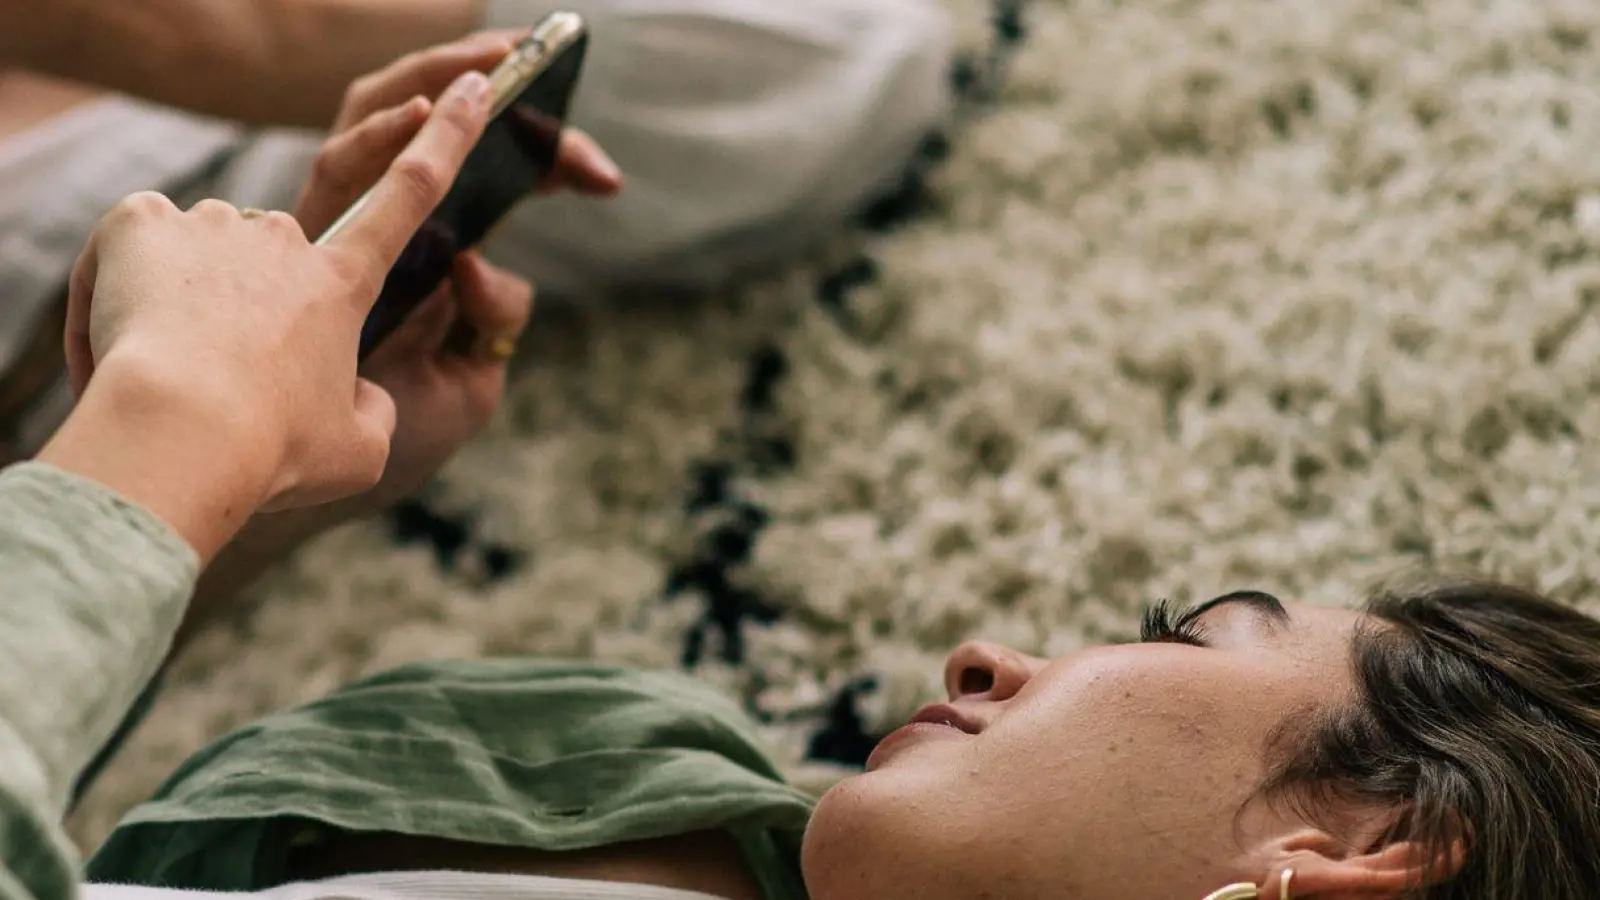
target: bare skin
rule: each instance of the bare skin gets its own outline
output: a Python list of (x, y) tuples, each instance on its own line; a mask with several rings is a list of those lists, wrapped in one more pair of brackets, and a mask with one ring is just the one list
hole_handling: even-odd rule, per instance
[[(454, 323), (464, 321), (480, 334), (521, 331), (531, 299), (527, 285), (470, 254), (461, 261), (452, 280), (375, 353), (361, 372), (393, 399), (398, 422), (382, 479), (371, 489), (336, 503), (257, 515), (235, 535), (218, 536), (179, 526), (209, 562), (176, 643), (179, 647), (207, 618), (235, 608), (239, 591), (300, 543), (339, 523), (383, 507), (411, 489), (487, 423), (504, 387), (505, 362), (456, 357), (439, 346)], [(575, 852), (550, 853), (385, 835), (365, 836), (298, 852), (292, 864), (297, 878), (324, 877), (352, 872), (435, 868), (615, 881), (698, 891), (731, 900), (760, 900), (761, 891), (731, 836), (707, 832)], [(499, 34), (460, 41), (394, 64), (349, 96), (293, 217), (305, 234), (316, 234), (377, 178), (429, 120), (430, 105), (406, 98), (439, 93), (463, 71), (486, 68), (507, 51), (514, 35)], [(166, 482), (141, 490), (139, 480), (93, 465), (112, 442), (87, 432), (99, 411), (87, 408), (45, 458), (59, 465), (95, 475), (135, 498), (187, 495)], [(606, 196), (620, 189), (620, 177), (605, 154), (582, 134), (564, 136), (560, 163), (546, 187)], [(57, 99), (61, 110), (89, 95), (30, 78), (38, 111)], [(175, 511), (165, 516), (172, 522), (220, 518), (211, 511), (201, 516)]]
[[(530, 286), (471, 253), (461, 258), (450, 281), (368, 360), (362, 372), (395, 400), (399, 421), (383, 481), (371, 490), (337, 504), (255, 517), (204, 572), (174, 647), (179, 650), (204, 622), (238, 608), (238, 597), (259, 575), (307, 540), (344, 522), (380, 511), (420, 485), (464, 443), (486, 425), (499, 401), (506, 375), (504, 363), (444, 352), (441, 346), (450, 330), (464, 324), (481, 335), (520, 329), (530, 302)], [(490, 69), (511, 48), (519, 33), (492, 31), (402, 57), (348, 89), (337, 118), (292, 216), (307, 236), (318, 234), (370, 185), (428, 118), (428, 102), (463, 72)], [(617, 192), (623, 182), (612, 161), (585, 135), (571, 130), (563, 138), (557, 166), (542, 190), (570, 190), (600, 198)], [(42, 94), (64, 99), (74, 96), (45, 81), (26, 77)]]
[[(946, 661), (949, 700), (881, 743), (863, 774), (845, 780), (826, 795), (807, 831), (803, 864), (808, 889), (814, 900), (963, 900), (970, 897), (1118, 899), (1129, 897), (1201, 898), (1227, 883), (1250, 882), (1269, 898), (1292, 876), (1293, 896), (1310, 900), (1375, 900), (1397, 897), (1433, 862), (1405, 838), (1382, 838), (1398, 809), (1321, 803), (1313, 822), (1296, 805), (1265, 802), (1258, 794), (1277, 728), (1302, 713), (1334, 707), (1351, 696), (1350, 638), (1369, 622), (1358, 613), (1308, 604), (1232, 597), (1194, 615), (1191, 627), (1153, 635), (1144, 643), (1094, 647), (1058, 660), (1039, 659), (983, 641), (962, 644)], [(760, 896), (731, 839), (701, 834), (582, 852), (555, 854), (381, 835), (364, 836), (303, 850), (292, 861), (295, 876), (309, 878), (373, 871), (440, 869), (561, 876), (687, 888), (734, 900)], [(1460, 865), (1443, 859), (1441, 873)]]
[(135, 4), (123, 0), (0, 0), (0, 69), (25, 69), (199, 113), (252, 124), (326, 128), (333, 120), (348, 84), (405, 54), (462, 37), (481, 22), (483, 0), (141, 0)]
[[(349, 351), (389, 268), (429, 210), (435, 207), (489, 118), (488, 80), (476, 74), (459, 78), (375, 179), (370, 210), (325, 248), (311, 245), (293, 219), (281, 213), (252, 218), (221, 202), (207, 201), (183, 212), (155, 193), (131, 196), (107, 214), (88, 242), (72, 274), (64, 341), (70, 383), (81, 401), (40, 453), (38, 459), (107, 487), (166, 523), (207, 565), (255, 511), (325, 503), (369, 489), (383, 475), (395, 422), (395, 404), (383, 389), (360, 377)], [(173, 361), (215, 360), (205, 380)]]
[(100, 96), (102, 92), (97, 89), (17, 69), (0, 71), (0, 142), (26, 132)]
[(482, 15), (482, 0), (144, 0), (72, 0), (40, 4), (30, 0), (0, 0), (0, 142), (31, 130), (91, 100), (116, 91), (193, 112), (250, 124), (326, 128), (333, 120), (350, 83), (408, 53), (456, 39), (474, 28)]
[[(864, 900), (881, 897), (1118, 900), (1131, 897), (1200, 898), (1229, 883), (1252, 882), (1264, 897), (1277, 897), (1286, 872), (1293, 871), (1294, 896), (1303, 900), (1371, 900), (1398, 896), (1433, 862), (1412, 842), (1381, 838), (1400, 810), (1318, 802), (1314, 822), (1295, 804), (1274, 803), (1260, 795), (1280, 726), (1297, 726), (1301, 715), (1336, 707), (1354, 696), (1350, 639), (1368, 620), (1353, 611), (1238, 594), (1197, 615), (1192, 629), (1154, 635), (1148, 642), (1096, 647), (1056, 660), (1034, 658), (994, 643), (968, 642), (951, 653), (944, 672), (950, 703), (929, 710), (931, 720), (899, 732), (879, 745), (865, 774), (845, 780), (823, 798), (806, 834), (803, 868), (813, 900)], [(1443, 859), (1441, 872), (1460, 864)]]
[[(442, 291), (379, 351), (363, 371), (394, 399), (400, 423), (383, 480), (370, 491), (339, 504), (257, 516), (231, 541), (206, 536), (194, 541), (205, 557), (216, 555), (201, 581), (176, 644), (180, 647), (207, 618), (229, 609), (241, 590), (300, 543), (331, 526), (393, 501), (441, 464), (459, 444), (484, 425), (498, 401), (505, 377), (503, 362), (487, 363), (441, 355), (437, 345), (452, 322), (462, 318), (480, 332), (493, 332), (497, 326), (521, 327), (529, 300), (524, 286), (470, 258)], [(446, 869), (623, 882), (697, 891), (730, 900), (760, 900), (762, 894), (735, 841), (725, 833), (703, 832), (573, 852), (552, 853), (388, 835), (360, 836), (297, 852), (290, 866), (296, 878), (319, 878), (364, 871)], [(313, 183), (307, 189), (294, 216), (307, 233), (315, 234), (371, 181), (426, 121), (427, 107), (413, 105), (412, 115), (382, 120), (383, 110), (403, 103), (413, 92), (431, 96), (464, 70), (486, 68), (509, 48), (510, 34), (440, 48), (430, 56), (396, 63), (348, 97), (333, 127), (344, 143), (329, 142), (317, 171), (324, 182), (347, 186), (344, 191)], [(15, 70), (0, 74), (0, 140), (27, 131), (101, 94), (99, 90)], [(580, 134), (563, 144), (562, 163), (549, 185), (605, 196), (621, 186), (610, 160)], [(72, 466), (71, 446), (56, 445), (53, 460)]]

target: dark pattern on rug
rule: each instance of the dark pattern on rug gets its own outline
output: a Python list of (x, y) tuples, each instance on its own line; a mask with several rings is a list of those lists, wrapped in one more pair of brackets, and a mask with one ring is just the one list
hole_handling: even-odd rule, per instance
[(409, 499), (397, 505), (389, 514), (390, 538), (400, 547), (424, 543), (433, 550), (436, 562), (442, 571), (454, 573), (462, 570), (467, 560), (476, 561), (485, 581), (492, 583), (505, 579), (516, 572), (528, 560), (529, 552), (483, 539), (478, 533), (476, 519), (470, 515), (448, 515), (438, 512), (422, 499)]
[[(757, 591), (740, 585), (735, 572), (749, 561), (772, 515), (738, 488), (741, 480), (771, 477), (791, 470), (797, 463), (795, 441), (773, 414), (776, 393), (789, 371), (789, 359), (780, 345), (767, 343), (752, 354), (738, 412), (739, 427), (722, 458), (699, 462), (690, 473), (685, 512), (699, 537), (692, 555), (669, 572), (658, 602), (700, 602), (705, 609), (683, 639), (680, 661), (685, 670), (693, 670), (711, 654), (727, 665), (744, 667), (747, 629), (771, 625), (781, 617), (780, 608)], [(936, 196), (929, 184), (930, 173), (948, 156), (954, 134), (994, 106), (1015, 50), (1026, 37), (1025, 0), (995, 0), (991, 17), (992, 35), (985, 51), (958, 59), (949, 75), (957, 103), (948, 127), (925, 138), (896, 186), (864, 206), (856, 218), (856, 226), (868, 234), (888, 234), (938, 210)], [(486, 541), (472, 516), (440, 513), (423, 498), (400, 503), (390, 514), (390, 534), (398, 545), (430, 545), (442, 570), (453, 573), (473, 571), (488, 585), (514, 574), (532, 552)], [(820, 720), (808, 743), (807, 760), (861, 767), (881, 736), (868, 733), (859, 704), (878, 687), (869, 674), (848, 684), (817, 714)], [(820, 278), (814, 300), (846, 336), (859, 337), (858, 323), (850, 304), (852, 292), (879, 279), (880, 265), (869, 256), (859, 255)], [(770, 721), (773, 715), (748, 701), (748, 712), (759, 721)]]

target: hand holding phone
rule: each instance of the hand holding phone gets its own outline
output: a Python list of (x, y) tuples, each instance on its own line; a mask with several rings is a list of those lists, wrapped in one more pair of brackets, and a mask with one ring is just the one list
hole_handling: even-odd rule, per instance
[[(182, 212), (164, 197), (150, 193), (129, 197), (101, 221), (70, 277), (64, 344), (69, 376), (81, 402), (39, 458), (111, 486), (173, 526), (205, 560), (213, 556), (254, 509), (324, 504), (375, 483), (384, 471), (396, 422), (395, 403), (385, 391), (360, 376), (350, 352), (382, 279), (431, 209), (439, 206), (446, 177), (417, 179), (407, 174), (456, 172), (490, 116), (488, 87), (481, 76), (463, 78), (437, 102), (433, 114), (374, 186), (364, 212), (323, 246), (310, 246), (297, 223), (282, 213), (250, 213), (211, 199)], [(198, 474), (214, 489), (205, 496), (181, 489)], [(138, 404), (119, 402), (129, 384), (137, 388)], [(197, 375), (196, 360), (213, 360)]]
[[(362, 515), (386, 507), (433, 475), (454, 452), (487, 424), (503, 393), (506, 371), (502, 347), (514, 347), (531, 309), (530, 286), (514, 273), (494, 267), (476, 252), (457, 253), (447, 279), (363, 362), (362, 374), (391, 395), (398, 420), (383, 478), (377, 487), (358, 498), (295, 517), (311, 534), (350, 515)], [(317, 235), (328, 229), (385, 171), (429, 119), (430, 101), (464, 71), (490, 72), (505, 59), (527, 32), (485, 32), (412, 54), (361, 80), (349, 93), (293, 213), (306, 235)], [(602, 149), (578, 129), (563, 129), (554, 167), (536, 188), (541, 193), (567, 189), (587, 196), (609, 196), (621, 189), (621, 175)], [(426, 219), (440, 204), (457, 170), (426, 209), (420, 210), (396, 246), (396, 254), (414, 240), (427, 240)], [(373, 298), (392, 272), (390, 259), (373, 285)], [(476, 144), (475, 138), (462, 152), (463, 160)]]
[[(587, 48), (587, 31), (579, 15), (560, 11), (548, 17), (514, 47), (490, 73), (494, 114), (486, 132), (474, 147), (445, 198), (418, 229), (390, 273), (362, 333), (359, 354), (364, 359), (444, 281), (459, 254), (482, 243), (499, 221), (553, 172), (563, 151), (563, 131)], [(320, 235), (318, 244), (333, 239), (359, 212), (368, 199), (364, 195)]]

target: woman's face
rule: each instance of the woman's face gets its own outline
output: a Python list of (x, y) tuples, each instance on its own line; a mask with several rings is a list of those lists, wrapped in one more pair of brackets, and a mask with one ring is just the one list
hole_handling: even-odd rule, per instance
[(1269, 745), (1280, 725), (1298, 713), (1344, 703), (1355, 695), (1349, 664), (1350, 639), (1361, 614), (1300, 603), (1281, 605), (1266, 595), (1241, 593), (1199, 608), (1198, 633), (1159, 636), (1151, 642), (1101, 647), (1058, 660), (1041, 660), (984, 642), (963, 644), (949, 657), (944, 676), (951, 703), (918, 716), (935, 721), (902, 729), (881, 743), (864, 774), (843, 782), (823, 797), (806, 837), (804, 872), (816, 900), (996, 898), (1200, 898), (1229, 881), (1268, 883), (1299, 854), (1326, 851), (1326, 837), (1292, 815), (1292, 804), (1255, 802), (1273, 756)]

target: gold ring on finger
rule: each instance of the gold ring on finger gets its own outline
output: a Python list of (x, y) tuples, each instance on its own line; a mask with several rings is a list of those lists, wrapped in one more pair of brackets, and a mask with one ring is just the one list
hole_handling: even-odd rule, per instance
[(246, 220), (252, 220), (262, 218), (268, 215), (268, 211), (257, 208), (249, 207), (240, 210), (240, 217)]
[(480, 360), (491, 363), (499, 363), (507, 361), (515, 354), (517, 347), (517, 337), (513, 335), (493, 335), (480, 340), (474, 354)]

